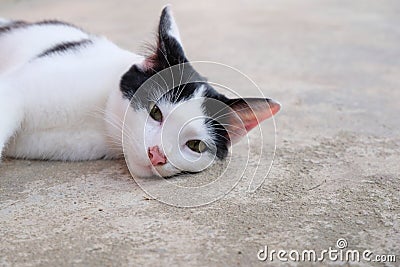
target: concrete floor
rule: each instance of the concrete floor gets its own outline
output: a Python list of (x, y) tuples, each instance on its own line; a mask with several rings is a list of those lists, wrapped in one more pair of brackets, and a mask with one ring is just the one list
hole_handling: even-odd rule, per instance
[[(211, 60), (232, 66), (249, 75), (265, 94), (283, 103), (283, 109), (277, 117), (277, 148), (275, 161), (268, 177), (255, 193), (248, 193), (246, 176), (224, 199), (199, 208), (178, 208), (161, 203), (146, 195), (130, 176), (123, 161), (102, 161), (73, 163), (26, 161), (6, 159), (0, 170), (0, 266), (266, 266), (269, 262), (259, 262), (257, 252), (268, 244), (269, 249), (299, 250), (312, 249), (318, 251), (335, 247), (338, 238), (346, 238), (349, 249), (370, 250), (376, 254), (395, 254), (400, 263), (400, 118), (400, 5), (398, 1), (301, 1), (297, 0), (251, 1), (183, 1), (171, 1), (188, 57), (193, 60)], [(105, 35), (123, 47), (142, 52), (143, 42), (152, 40), (160, 9), (166, 3), (159, 1), (104, 0), (100, 1), (59, 0), (18, 1), (4, 0), (0, 4), (0, 16), (30, 20), (49, 18), (65, 19), (96, 33)], [(314, 265), (365, 266), (396, 266), (396, 263), (353, 263), (326, 261)], [(268, 170), (269, 155), (259, 168), (265, 174)], [(195, 178), (201, 180), (218, 171), (214, 169)], [(260, 146), (257, 137), (250, 139), (252, 146)], [(241, 147), (232, 159), (241, 160)], [(271, 125), (267, 123), (262, 127), (267, 133)], [(239, 89), (240, 94), (249, 95), (246, 89)], [(304, 261), (297, 266), (313, 265)]]

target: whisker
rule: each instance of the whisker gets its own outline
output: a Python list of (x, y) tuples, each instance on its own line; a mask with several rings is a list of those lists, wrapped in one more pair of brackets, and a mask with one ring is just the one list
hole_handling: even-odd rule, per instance
[(117, 116), (113, 114), (106, 114), (104, 109), (97, 107), (96, 106), (94, 111), (98, 113), (89, 114), (93, 116), (104, 115), (103, 120), (107, 123), (122, 133), (119, 135), (115, 136), (110, 134), (106, 134), (106, 136), (110, 139), (109, 142), (115, 142), (116, 145), (121, 146), (122, 146), (123, 137), (122, 134), (124, 132), (126, 137), (130, 140), (134, 140), (135, 142), (139, 142), (138, 141), (134, 136), (131, 130), (127, 127), (122, 127), (125, 125), (123, 120)]

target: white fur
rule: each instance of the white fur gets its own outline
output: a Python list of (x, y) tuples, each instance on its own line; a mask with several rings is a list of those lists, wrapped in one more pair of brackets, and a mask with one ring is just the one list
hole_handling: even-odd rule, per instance
[[(143, 61), (142, 57), (120, 49), (112, 43), (105, 39), (89, 35), (75, 28), (62, 25), (44, 25), (31, 27), (0, 36), (0, 148), (8, 141), (4, 154), (8, 156), (23, 158), (66, 160), (82, 160), (113, 156), (106, 142), (107, 135), (103, 118), (103, 114), (107, 100), (112, 90), (118, 90), (120, 79), (123, 73), (127, 71), (131, 65)], [(65, 55), (54, 55), (41, 58), (34, 58), (41, 52), (57, 43), (65, 41), (76, 41), (89, 37), (96, 44)]]
[(0, 25), (8, 24), (9, 22), (9, 20), (2, 18), (0, 18)]

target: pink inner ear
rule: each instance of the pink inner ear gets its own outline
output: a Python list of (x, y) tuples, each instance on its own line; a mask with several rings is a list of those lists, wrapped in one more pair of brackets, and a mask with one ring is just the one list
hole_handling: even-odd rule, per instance
[(258, 119), (253, 112), (248, 112), (248, 113), (243, 116), (245, 117), (242, 117), (243, 123), (246, 130), (248, 132), (259, 124), (259, 122), (263, 121), (263, 120), (267, 119), (267, 116), (258, 117)]
[(236, 105), (231, 106), (237, 115), (238, 116), (232, 116), (230, 123), (231, 126), (229, 130), (231, 139), (233, 143), (237, 141), (241, 137), (245, 136), (248, 132), (254, 128), (260, 123), (276, 114), (280, 109), (280, 104), (271, 100), (266, 101), (265, 99), (245, 99), (245, 102), (241, 102)]
[(246, 109), (243, 113), (245, 114), (241, 114), (238, 116), (240, 116), (243, 122), (245, 128), (247, 132), (248, 132), (255, 127), (260, 123), (276, 114), (280, 109), (280, 105), (275, 102), (272, 101), (268, 102), (269, 106), (265, 104), (265, 108), (257, 110), (258, 109)]

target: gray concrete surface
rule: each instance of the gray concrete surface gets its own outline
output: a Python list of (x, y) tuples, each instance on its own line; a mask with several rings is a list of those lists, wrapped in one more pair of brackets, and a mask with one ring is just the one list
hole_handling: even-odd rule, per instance
[[(0, 170), (0, 266), (266, 266), (272, 263), (257, 261), (257, 252), (266, 245), (271, 249), (314, 249), (318, 251), (334, 247), (338, 238), (346, 238), (349, 249), (370, 250), (377, 254), (397, 254), (397, 263), (370, 263), (322, 262), (313, 265), (366, 266), (398, 266), (400, 261), (400, 195), (399, 191), (400, 129), (400, 5), (398, 1), (301, 1), (297, 0), (251, 1), (171, 1), (188, 55), (193, 60), (211, 60), (234, 66), (250, 76), (266, 94), (280, 101), (285, 106), (277, 118), (277, 147), (276, 158), (268, 178), (256, 193), (248, 193), (246, 179), (222, 200), (203, 207), (190, 209), (170, 207), (147, 196), (130, 176), (123, 161), (103, 161), (71, 163), (28, 161), (6, 159)], [(124, 47), (140, 52), (144, 40), (151, 41), (159, 13), (164, 2), (117, 0), (87, 1), (72, 0), (68, 1), (17, 1), (3, 0), (0, 4), (0, 16), (27, 19), (57, 18), (70, 21), (94, 32), (105, 35)], [(274, 264), (307, 266), (313, 263), (280, 263), (275, 260)], [(252, 146), (258, 146), (258, 140), (251, 140)], [(200, 176), (212, 175), (214, 169)]]

